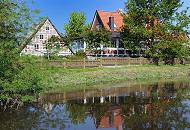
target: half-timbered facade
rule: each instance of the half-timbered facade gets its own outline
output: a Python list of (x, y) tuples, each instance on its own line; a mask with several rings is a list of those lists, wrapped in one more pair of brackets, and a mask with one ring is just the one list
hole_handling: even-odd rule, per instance
[[(48, 18), (44, 20), (34, 28), (34, 30), (30, 33), (28, 38), (27, 39), (28, 44), (26, 45), (21, 53), (21, 54), (32, 55), (38, 56), (42, 56), (46, 54), (47, 54), (46, 44), (45, 44), (48, 40), (48, 39), (52, 37), (52, 36), (61, 37), (61, 35), (52, 22)], [(70, 55), (71, 53), (71, 51), (67, 48), (62, 48), (59, 54), (60, 55)]]

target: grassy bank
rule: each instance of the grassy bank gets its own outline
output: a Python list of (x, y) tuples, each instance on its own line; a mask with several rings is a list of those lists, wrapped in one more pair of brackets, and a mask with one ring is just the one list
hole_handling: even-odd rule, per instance
[(134, 82), (141, 81), (151, 81), (165, 79), (177, 79), (188, 78), (190, 75), (190, 65), (179, 65), (171, 66), (163, 65), (159, 66), (149, 65), (146, 65), (142, 66), (127, 66), (123, 67), (107, 68), (97, 68), (75, 69), (66, 69), (62, 68), (42, 67), (41, 68), (37, 67), (38, 73), (42, 79), (42, 83), (44, 90), (44, 91), (49, 90), (69, 90), (78, 89), (85, 86), (89, 88), (94, 85), (97, 84), (112, 82), (130, 81), (131, 82), (136, 81)]

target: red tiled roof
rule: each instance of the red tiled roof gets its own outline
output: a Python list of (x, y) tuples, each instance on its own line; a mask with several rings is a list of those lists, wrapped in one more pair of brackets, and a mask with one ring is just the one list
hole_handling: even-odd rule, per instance
[(106, 11), (98, 10), (97, 12), (102, 22), (104, 27), (106, 28), (104, 29), (110, 30), (109, 22), (109, 18), (110, 16), (114, 17), (114, 21), (116, 26), (116, 31), (120, 30), (120, 28), (124, 25), (123, 20), (123, 16), (122, 18), (121, 12), (118, 11), (114, 12)]

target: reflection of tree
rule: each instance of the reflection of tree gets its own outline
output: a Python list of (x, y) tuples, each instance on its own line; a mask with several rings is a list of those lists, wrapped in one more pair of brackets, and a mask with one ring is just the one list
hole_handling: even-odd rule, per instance
[(65, 108), (64, 104), (55, 104), (52, 109), (52, 110), (47, 112), (42, 109), (41, 111), (40, 120), (40, 125), (36, 128), (51, 129), (49, 128), (58, 129), (64, 129), (69, 122), (68, 116), (66, 112), (65, 114)]
[(86, 118), (87, 118), (86, 112), (88, 112), (89, 108), (88, 106), (84, 105), (78, 104), (77, 100), (73, 100), (75, 101), (68, 101), (68, 103), (66, 103), (66, 111), (69, 112), (69, 117), (72, 123), (75, 124), (84, 123)]
[[(120, 114), (124, 118), (125, 122), (122, 126), (126, 129), (149, 129), (153, 130), (156, 129), (173, 129), (171, 128), (182, 129), (188, 127), (188, 123), (190, 123), (185, 116), (189, 111), (189, 106), (183, 103), (184, 95), (187, 90), (184, 88), (184, 84), (178, 84), (177, 86), (173, 83), (167, 83), (161, 86), (157, 84), (152, 85), (151, 93), (150, 93), (149, 97), (143, 96), (144, 95), (138, 96), (134, 95), (132, 96), (122, 97), (122, 103), (116, 104), (110, 102), (98, 103), (92, 103), (84, 104), (78, 101), (70, 101), (66, 103), (67, 109), (70, 114), (70, 117), (73, 123), (84, 123), (87, 116), (91, 116), (94, 120), (96, 127), (98, 127), (101, 121), (104, 116), (112, 116), (110, 111), (116, 106), (122, 110)], [(179, 87), (181, 89), (175, 89)]]
[[(129, 128), (134, 130), (139, 129), (143, 130), (144, 129), (149, 129), (154, 130), (161, 129), (168, 130), (173, 128), (176, 129), (182, 129), (187, 128), (189, 123), (187, 119), (188, 118), (183, 115), (186, 115), (190, 108), (185, 104), (183, 103), (184, 97), (183, 97), (185, 90), (181, 89), (180, 88), (177, 92), (174, 88), (174, 84), (165, 84), (165, 85), (159, 93), (155, 94), (156, 92), (151, 94), (153, 95), (149, 98), (149, 103), (143, 102), (145, 103), (140, 105), (143, 105), (141, 106), (139, 106), (140, 102), (134, 102), (133, 100), (133, 104), (131, 104), (134, 108), (135, 113), (129, 116), (126, 115), (126, 113), (131, 113), (130, 110), (129, 104), (128, 104), (123, 105), (124, 109), (123, 114), (127, 116), (125, 117), (125, 122), (124, 126), (126, 130)], [(139, 108), (144, 108), (142, 106), (146, 109), (148, 110), (144, 111), (141, 109), (142, 111), (140, 114), (139, 112)], [(147, 99), (143, 99), (144, 101)]]
[(71, 100), (73, 101), (68, 101), (66, 104), (66, 111), (69, 112), (69, 117), (72, 123), (75, 124), (84, 123), (86, 118), (88, 117), (86, 116), (90, 116), (95, 119), (97, 123), (99, 122), (101, 118), (105, 113), (106, 112), (109, 110), (109, 105), (107, 104), (96, 103), (94, 104), (83, 104), (78, 102), (80, 101), (76, 100)]
[(91, 104), (91, 110), (90, 111), (91, 115), (95, 122), (94, 122), (96, 126), (96, 129), (100, 124), (100, 122), (102, 118), (109, 109), (111, 105), (110, 103), (106, 103), (102, 104), (101, 103), (97, 103), (95, 104)]
[[(187, 101), (185, 103), (185, 99), (189, 98), (189, 89), (184, 89), (190, 85), (168, 83), (163, 85), (155, 84), (149, 87), (151, 88), (147, 95), (135, 92), (131, 94), (126, 96), (122, 96), (105, 97), (103, 103), (100, 103), (101, 101), (99, 97), (86, 99), (84, 104), (84, 99), (72, 100), (60, 104), (58, 103), (50, 104), (52, 103), (43, 104), (43, 107), (38, 107), (30, 105), (24, 107), (19, 110), (11, 112), (0, 112), (1, 119), (0, 124), (0, 130), (18, 129), (22, 130), (23, 129), (63, 129), (67, 128), (67, 125), (80, 124), (84, 123), (89, 116), (93, 120), (97, 128), (101, 128), (102, 124), (106, 119), (107, 127), (115, 127), (123, 123), (123, 128), (127, 130), (129, 129), (134, 130), (142, 130), (146, 129), (153, 130), (162, 129), (166, 130), (177, 129), (185, 129), (190, 123), (190, 106), (188, 106)], [(120, 122), (115, 125), (115, 119), (116, 116), (120, 118)]]
[[(2, 111), (0, 108), (0, 116), (1, 118), (0, 123), (1, 121), (0, 125), (0, 129), (3, 130), (17, 130), (17, 129), (21, 130), (32, 129), (32, 128), (37, 126), (39, 119), (40, 114), (34, 111), (36, 111), (36, 109), (35, 109), (31, 106), (25, 106), (27, 107), (23, 107), (18, 110), (6, 111)], [(32, 111), (27, 111), (26, 108), (30, 109)], [(26, 127), (27, 125), (27, 129)]]
[(69, 121), (66, 112), (65, 114), (65, 109), (63, 104), (56, 104), (51, 111), (52, 112), (47, 113), (42, 107), (38, 108), (39, 107), (29, 105), (14, 111), (8, 111), (4, 112), (0, 110), (1, 121), (0, 126), (0, 130), (22, 130), (41, 129), (52, 129), (50, 128), (59, 129), (63, 129), (65, 128), (67, 123), (69, 123)]

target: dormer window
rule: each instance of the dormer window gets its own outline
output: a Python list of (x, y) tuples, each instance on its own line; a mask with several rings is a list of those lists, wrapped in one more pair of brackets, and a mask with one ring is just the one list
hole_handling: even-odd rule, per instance
[(117, 27), (115, 23), (114, 22), (114, 27), (116, 30)]
[(116, 27), (114, 20), (114, 18), (115, 17), (111, 16), (109, 18), (109, 25), (111, 30), (114, 31)]
[(46, 29), (47, 31), (51, 29), (47, 26)]
[(43, 35), (40, 35), (40, 39), (43, 39)]

